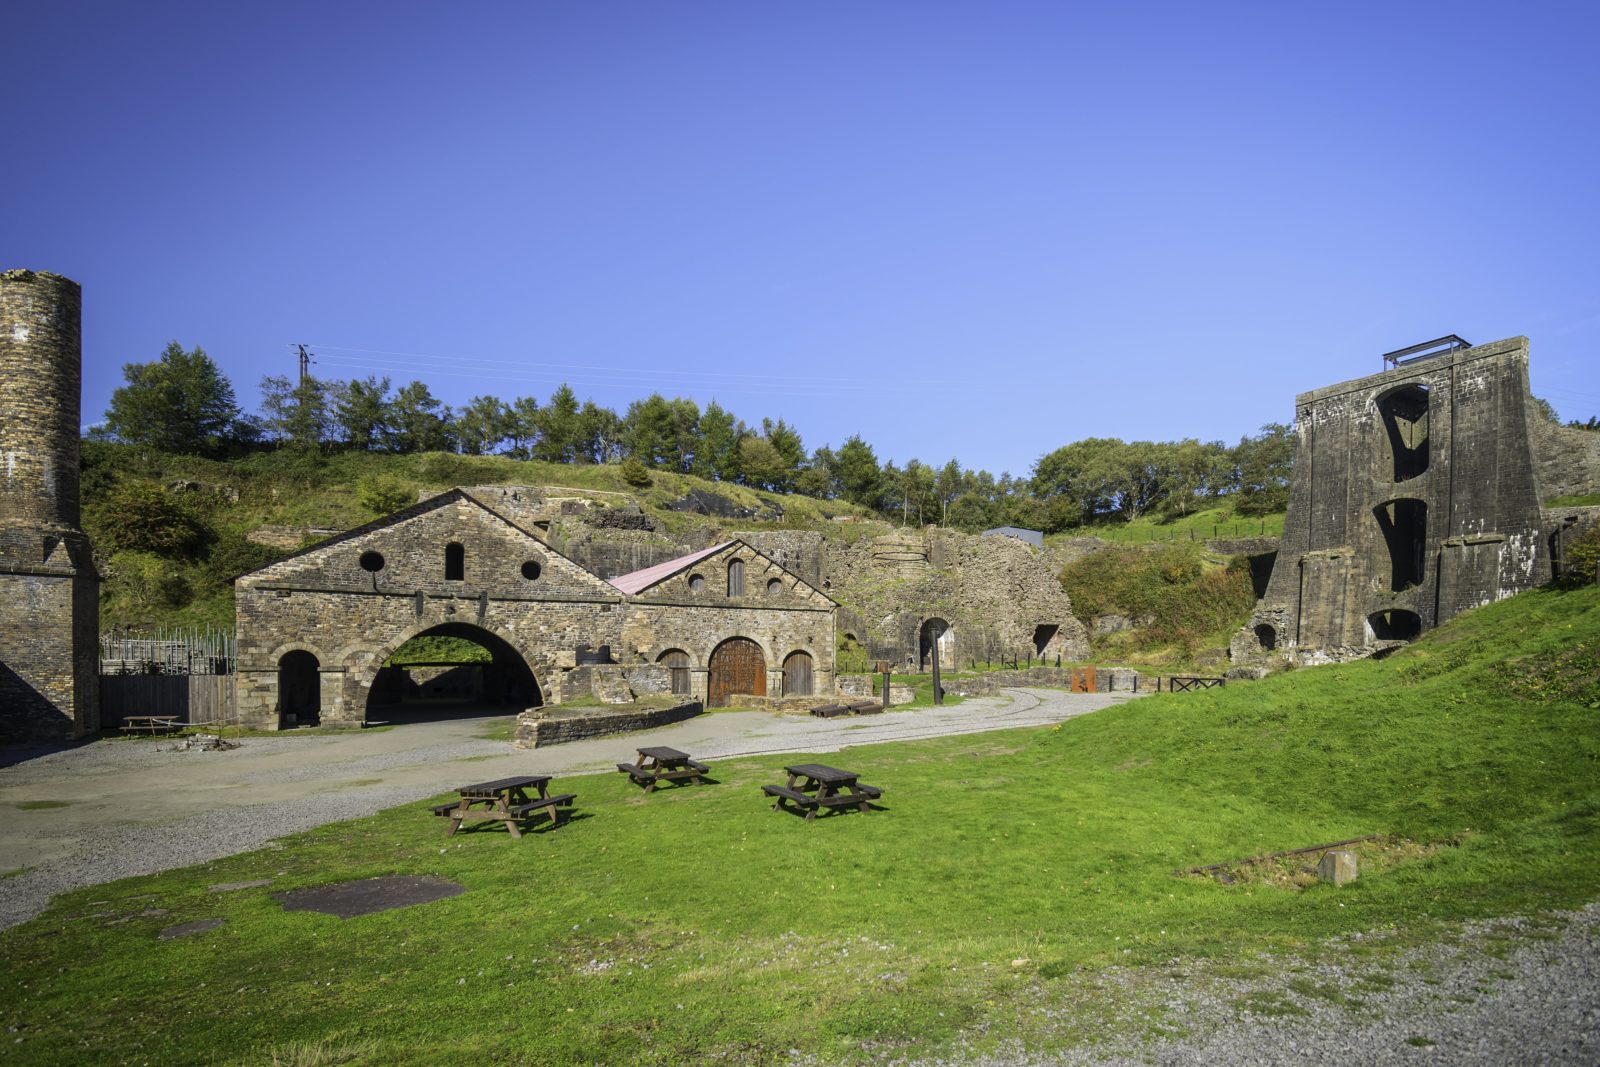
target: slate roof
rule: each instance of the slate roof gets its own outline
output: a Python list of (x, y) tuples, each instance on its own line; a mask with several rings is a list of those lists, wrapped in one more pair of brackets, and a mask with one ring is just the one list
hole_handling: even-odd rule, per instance
[(737, 540), (729, 540), (706, 549), (610, 579), (610, 584), (627, 595), (635, 595), (665, 579), (735, 544)]

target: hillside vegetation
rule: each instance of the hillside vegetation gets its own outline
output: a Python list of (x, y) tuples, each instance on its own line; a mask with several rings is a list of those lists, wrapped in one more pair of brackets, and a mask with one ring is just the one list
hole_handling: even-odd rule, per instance
[[(516, 843), (486, 832), (449, 842), (421, 803), (284, 839), (268, 851), (67, 894), (39, 919), (0, 934), (0, 1022), (24, 1038), (30, 1063), (79, 1063), (85, 1055), (156, 1062), (422, 1062), (631, 1062), (646, 1048), (653, 1063), (840, 1061), (980, 1053), (1013, 1038), (1033, 1052), (1184, 1025), (1136, 998), (1143, 969), (1204, 974), (1272, 967), (1271, 953), (1361, 953), (1379, 962), (1420, 938), (1449, 937), (1460, 919), (1571, 908), (1600, 895), (1600, 589), (1534, 591), (1461, 616), (1388, 659), (1297, 671), (1209, 693), (1151, 696), (1047, 728), (855, 748), (849, 765), (884, 789), (883, 810), (806, 822), (769, 811), (755, 787), (780, 778), (786, 755), (718, 762), (714, 784), (641, 797), (615, 774), (573, 779), (584, 818)], [(446, 876), (468, 887), (456, 899), (349, 920), (282, 910), (269, 892), (391, 873)], [(1318, 884), (1292, 865), (1236, 865), (1231, 885), (1186, 869), (1368, 834), (1360, 880), (1342, 889)], [(227, 923), (196, 938), (159, 943), (157, 929), (211, 916)], [(1316, 992), (1356, 1006), (1380, 984), (1337, 985)], [(217, 895), (208, 885), (269, 878), (270, 888)], [(170, 1025), (174, 989), (208, 992), (184, 998), (182, 1026)], [(1106, 980), (1107, 967), (1130, 968), (1129, 979)]]

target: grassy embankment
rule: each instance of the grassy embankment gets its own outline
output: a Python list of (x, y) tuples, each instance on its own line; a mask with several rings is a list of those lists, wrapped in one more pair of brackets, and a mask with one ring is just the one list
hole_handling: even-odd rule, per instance
[[(806, 822), (768, 810), (756, 786), (778, 779), (785, 756), (718, 762), (715, 784), (643, 796), (613, 774), (557, 782), (579, 796), (578, 819), (515, 843), (499, 830), (449, 838), (421, 803), (283, 839), (282, 847), (64, 895), (45, 916), (0, 936), (0, 1013), (12, 1055), (42, 1064), (100, 1060), (166, 1062), (786, 1062), (794, 1048), (831, 1062), (1022, 1038), (1035, 1051), (1092, 1039), (1110, 1024), (1148, 1029), (1154, 1022), (1122, 1016), (1123, 986), (1096, 987), (1096, 974), (1111, 964), (1157, 973), (1176, 956), (1244, 963), (1276, 949), (1315, 953), (1324, 938), (1364, 930), (1361, 952), (1448, 932), (1454, 919), (1568, 907), (1600, 896), (1600, 589), (1530, 593), (1467, 615), (1386, 660), (1299, 671), (1203, 694), (1151, 697), (1043, 729), (859, 748), (827, 758), (886, 788), (883, 811)], [(391, 873), (443, 875), (468, 887), (456, 899), (348, 920), (280, 909), (265, 888), (213, 895), (208, 885), (268, 877), (272, 891)], [(1386, 850), (1346, 889), (1251, 877), (1231, 886), (1173, 870), (1366, 834), (1393, 834), (1416, 844)], [(185, 940), (156, 941), (160, 927), (215, 915), (223, 927)]]
[(1280, 512), (1263, 516), (1236, 516), (1228, 506), (1201, 510), (1182, 516), (1169, 518), (1158, 515), (1145, 515), (1131, 521), (1112, 515), (1092, 524), (1070, 528), (1047, 536), (1046, 544), (1071, 538), (1092, 537), (1118, 544), (1142, 544), (1213, 539), (1238, 539), (1262, 536), (1276, 537), (1282, 534), (1284, 514)]

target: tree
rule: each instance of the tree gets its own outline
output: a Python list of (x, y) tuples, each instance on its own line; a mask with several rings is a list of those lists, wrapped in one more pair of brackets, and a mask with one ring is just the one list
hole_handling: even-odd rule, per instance
[(105, 417), (104, 435), (115, 439), (180, 454), (217, 455), (237, 440), (240, 415), (232, 386), (206, 353), (198, 346), (187, 352), (173, 340), (154, 363), (126, 363), (122, 371), (127, 384), (115, 390)]
[(512, 402), (510, 406), (506, 430), (506, 436), (513, 442), (509, 451), (512, 456), (524, 460), (530, 456), (532, 444), (538, 434), (538, 417), (539, 405), (534, 397), (521, 397)]
[(509, 434), (508, 430), (511, 420), (510, 408), (498, 398), (486, 395), (474, 397), (462, 411), (455, 422), (456, 434), (463, 451), (469, 454), (478, 455), (493, 453)]
[(756, 488), (774, 489), (786, 480), (788, 472), (785, 458), (767, 438), (751, 435), (741, 440), (739, 444), (739, 460), (743, 483)]
[(372, 451), (384, 446), (389, 434), (389, 401), (390, 379), (370, 376), (365, 379), (339, 383), (332, 391), (332, 414), (347, 447), (362, 451)]
[(946, 527), (949, 523), (949, 513), (950, 505), (963, 491), (965, 480), (959, 464), (953, 457), (938, 473), (935, 482), (935, 488), (940, 508), (940, 523)]
[(712, 400), (707, 405), (700, 417), (697, 427), (697, 442), (691, 472), (709, 480), (734, 481), (739, 471), (738, 455), (739, 440), (748, 432), (742, 423)]
[(452, 445), (451, 411), (433, 397), (427, 385), (419, 381), (413, 381), (401, 389), (390, 406), (394, 445), (397, 452), (406, 453), (450, 450)]
[(555, 463), (570, 463), (576, 458), (579, 406), (576, 396), (571, 387), (563, 383), (552, 395), (549, 402), (538, 410), (536, 418), (538, 439), (530, 448), (532, 459)]
[(855, 504), (877, 508), (881, 502), (883, 472), (872, 448), (857, 435), (851, 435), (837, 453), (835, 472), (845, 498)]
[(1296, 441), (1293, 427), (1279, 423), (1270, 423), (1263, 426), (1259, 435), (1243, 437), (1232, 453), (1236, 472), (1238, 501), (1233, 509), (1242, 515), (1266, 515), (1287, 510), (1290, 483), (1292, 478)]
[(267, 434), (281, 445), (304, 452), (319, 451), (323, 441), (330, 436), (331, 423), (327, 386), (310, 375), (293, 384), (284, 376), (265, 376), (261, 382), (263, 421)]
[(596, 405), (592, 400), (585, 400), (574, 421), (575, 432), (574, 449), (576, 461), (602, 464), (615, 461), (622, 456), (622, 420), (613, 410)]
[(783, 464), (783, 471), (772, 488), (778, 491), (789, 492), (806, 460), (806, 454), (800, 434), (780, 418), (776, 422), (763, 418), (763, 436), (778, 454)]
[(1087, 523), (1098, 515), (1115, 509), (1126, 472), (1117, 469), (1126, 445), (1118, 438), (1088, 438), (1059, 448), (1042, 457), (1036, 465), (1032, 481), (1032, 492), (1042, 501), (1055, 496), (1065, 497), (1074, 506), (1078, 522)]

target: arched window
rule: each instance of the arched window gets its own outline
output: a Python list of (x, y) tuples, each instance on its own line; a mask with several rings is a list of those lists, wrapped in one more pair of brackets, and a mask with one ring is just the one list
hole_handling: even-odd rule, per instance
[(731, 597), (744, 596), (744, 564), (742, 560), (736, 559), (728, 563), (727, 575), (728, 579), (727, 590), (727, 595)]
[(445, 555), (445, 580), (450, 581), (464, 581), (464, 547), (459, 543), (452, 542), (446, 546)]
[(689, 590), (694, 593), (699, 593), (704, 591), (706, 586), (706, 581), (703, 575), (697, 574), (692, 574), (689, 579)]
[(1271, 624), (1263, 623), (1254, 626), (1254, 632), (1262, 649), (1266, 651), (1272, 651), (1276, 649), (1277, 634), (1275, 629)]
[(658, 664), (668, 668), (670, 673), (671, 691), (674, 695), (687, 695), (691, 693), (690, 662), (687, 653), (681, 650), (669, 650), (658, 657)]
[(783, 665), (783, 696), (808, 696), (813, 694), (813, 661), (811, 656), (803, 651), (795, 651), (785, 658)]

